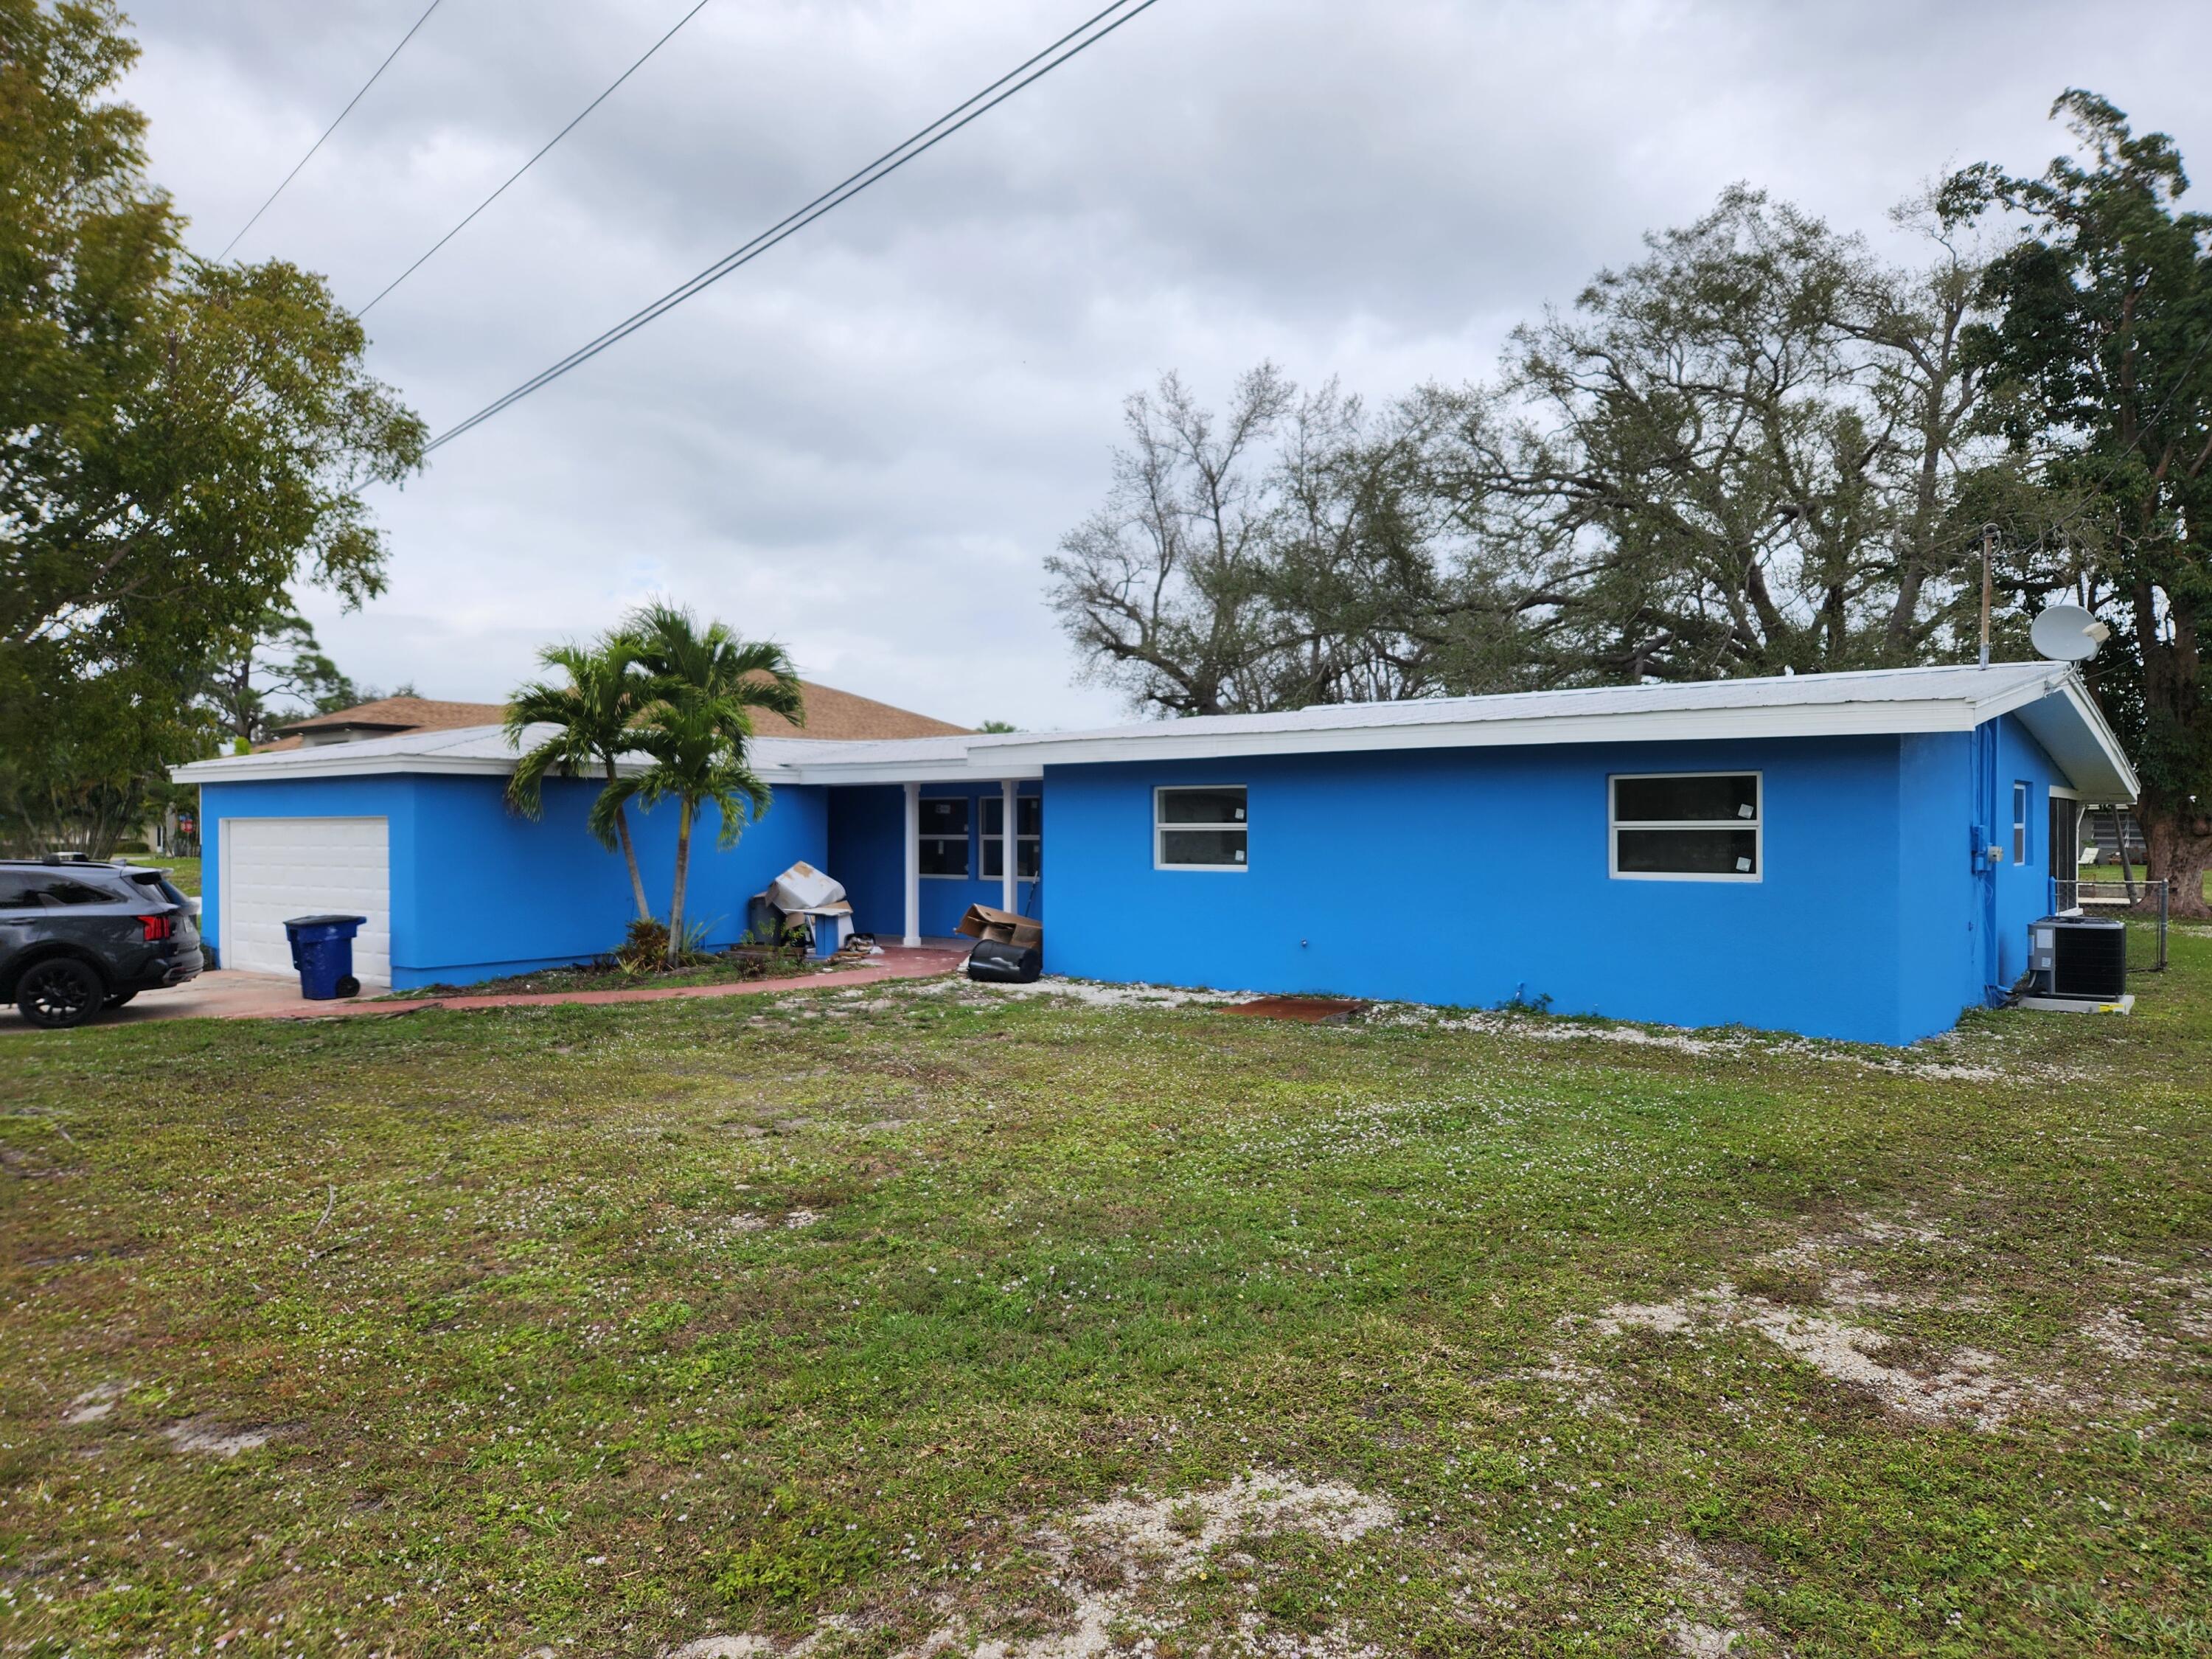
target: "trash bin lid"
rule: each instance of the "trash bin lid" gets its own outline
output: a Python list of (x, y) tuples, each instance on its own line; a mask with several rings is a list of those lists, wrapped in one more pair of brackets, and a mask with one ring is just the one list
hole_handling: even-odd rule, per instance
[(351, 925), (365, 925), (368, 918), (358, 915), (321, 914), (288, 919), (284, 924), (288, 928), (321, 926)]

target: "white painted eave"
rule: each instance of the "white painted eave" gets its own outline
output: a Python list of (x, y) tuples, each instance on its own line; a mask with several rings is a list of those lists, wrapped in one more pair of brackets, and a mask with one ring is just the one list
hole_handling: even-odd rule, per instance
[(2008, 711), (2014, 713), (2069, 779), (2070, 784), (2089, 799), (2106, 804), (2133, 803), (2140, 794), (2140, 781), (2116, 735), (2079, 678), (2069, 672), (2054, 693)]
[[(1340, 705), (1325, 726), (1304, 717), (1314, 712), (1152, 724), (1099, 732), (997, 736), (975, 741), (970, 761), (978, 776), (1016, 763), (1045, 765), (1215, 760), (1397, 750), (1624, 743), (1672, 743), (1966, 732), (2007, 714), (2016, 714), (2078, 788), (2097, 799), (2133, 800), (2140, 787), (2124, 750), (2075, 671), (2065, 665), (2045, 663), (1952, 672), (1956, 694), (1926, 697), (1870, 697), (1829, 702), (1771, 702), (1699, 708), (1638, 710), (1611, 708), (1583, 714), (1553, 708), (1522, 716), (1449, 719), (1449, 704), (1431, 705), (1439, 718), (1404, 719), (1405, 705), (1382, 705), (1389, 717), (1363, 722)], [(2002, 677), (1993, 690), (1973, 683), (1978, 673)], [(1471, 707), (1502, 701), (1474, 699)]]
[[(1154, 722), (1102, 731), (842, 742), (763, 738), (753, 744), (755, 769), (770, 785), (980, 784), (1038, 780), (1049, 766), (1515, 746), (1698, 742), (1964, 732), (2004, 714), (2015, 713), (2079, 791), (2097, 800), (2133, 800), (2139, 788), (2133, 769), (2076, 673), (2065, 665), (2036, 663), (1636, 688), (1318, 708), (1279, 714)], [(173, 768), (172, 776), (184, 783), (251, 782), (399, 775), (508, 776), (516, 761), (498, 728), (491, 726), (210, 760)], [(617, 771), (633, 776), (646, 768), (643, 757), (625, 757)]]
[[(279, 754), (222, 757), (170, 768), (169, 775), (174, 781), (189, 784), (230, 782), (267, 783), (316, 779), (391, 775), (455, 775), (507, 777), (514, 771), (514, 759), (427, 755), (348, 755), (343, 750), (356, 745), (331, 745), (322, 750), (292, 750)], [(756, 767), (758, 775), (769, 784), (801, 782), (796, 771), (785, 766)], [(646, 769), (644, 763), (627, 762), (617, 764), (618, 775), (639, 776)], [(583, 775), (590, 781), (604, 775), (594, 773)]]
[(1038, 781), (1044, 775), (1042, 762), (1002, 759), (994, 755), (971, 756), (965, 762), (875, 760), (854, 763), (823, 761), (802, 763), (790, 769), (793, 782), (823, 785), (902, 784), (909, 781), (933, 784)]
[(1960, 699), (1922, 702), (1799, 707), (1560, 715), (1322, 729), (1252, 729), (1184, 733), (1165, 721), (1162, 732), (1082, 735), (1063, 741), (1040, 740), (975, 757), (979, 774), (1015, 761), (1049, 765), (1404, 750), (1889, 734), (1971, 731), (1978, 723), (1975, 704)]

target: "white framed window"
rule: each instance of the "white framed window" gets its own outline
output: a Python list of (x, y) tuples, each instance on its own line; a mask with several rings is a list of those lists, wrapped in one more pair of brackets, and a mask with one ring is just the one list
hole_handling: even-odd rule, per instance
[(1763, 878), (1763, 775), (1756, 772), (1711, 772), (1650, 775), (1614, 775), (1609, 778), (1609, 874), (1623, 879), (1758, 882)]
[(1156, 869), (1226, 872), (1243, 872), (1248, 866), (1247, 787), (1222, 785), (1159, 787), (1155, 790), (1154, 852)]
[(2026, 781), (2016, 781), (2013, 787), (2012, 860), (2014, 867), (2024, 867), (2028, 860), (2030, 850), (2029, 814), (2033, 799), (2033, 785)]
[[(1041, 874), (1041, 797), (1018, 796), (1016, 807), (1017, 879), (1036, 880)], [(1003, 797), (986, 795), (981, 801), (981, 874), (985, 879), (1001, 879), (1003, 868)]]
[(920, 872), (925, 878), (964, 878), (969, 875), (969, 799), (962, 797), (923, 797), (920, 802)]

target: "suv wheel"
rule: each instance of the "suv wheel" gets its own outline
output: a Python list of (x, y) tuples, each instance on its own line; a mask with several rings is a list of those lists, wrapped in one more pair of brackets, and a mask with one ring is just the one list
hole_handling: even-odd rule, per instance
[(50, 1030), (77, 1025), (103, 1007), (108, 994), (99, 975), (87, 964), (72, 958), (60, 957), (37, 963), (24, 972), (17, 983), (17, 1006), (26, 1020)]

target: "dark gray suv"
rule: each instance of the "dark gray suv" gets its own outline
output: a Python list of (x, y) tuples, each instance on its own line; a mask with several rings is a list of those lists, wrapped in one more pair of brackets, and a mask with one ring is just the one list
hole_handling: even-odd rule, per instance
[(118, 1007), (143, 991), (181, 984), (198, 975), (204, 963), (192, 903), (156, 869), (56, 857), (36, 861), (0, 860), (0, 1001), (14, 1001), (27, 1021), (52, 1029), (78, 1024), (105, 1008)]

